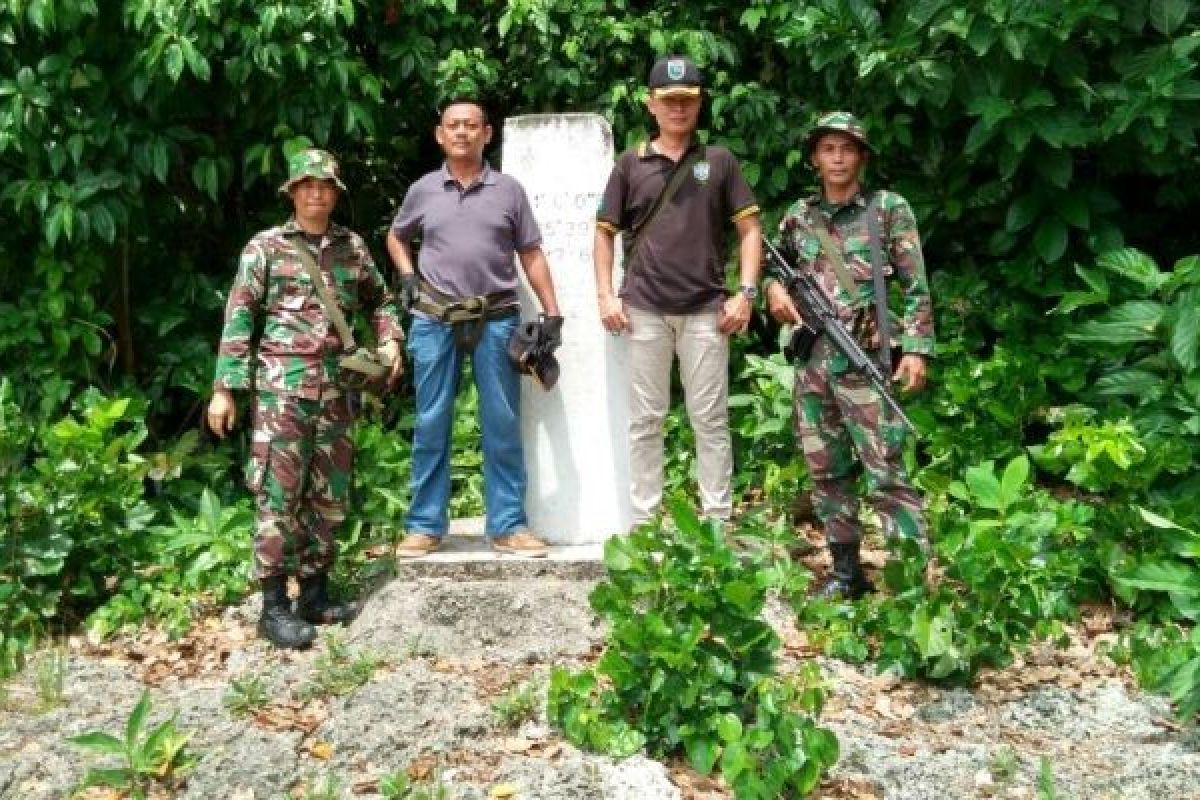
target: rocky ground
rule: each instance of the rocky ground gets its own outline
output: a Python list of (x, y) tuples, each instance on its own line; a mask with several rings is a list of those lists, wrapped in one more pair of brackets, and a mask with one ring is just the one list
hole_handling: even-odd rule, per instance
[[(382, 796), (386, 776), (404, 773), (426, 790), (442, 788), (444, 798), (522, 798), (526, 800), (643, 800), (728, 797), (719, 786), (683, 768), (638, 757), (619, 763), (575, 749), (546, 727), (543, 705), (519, 690), (543, 683), (551, 667), (595, 657), (604, 632), (587, 609), (588, 576), (532, 573), (512, 577), (410, 576), (390, 582), (372, 595), (359, 621), (304, 653), (279, 653), (254, 638), (255, 600), (207, 621), (179, 643), (152, 632), (95, 646), (79, 639), (69, 643), (61, 705), (43, 710), (35, 682), (47, 663), (8, 685), (0, 720), (0, 798), (67, 798), (88, 768), (106, 761), (67, 742), (67, 737), (96, 729), (119, 734), (144, 688), (151, 689), (151, 725), (174, 714), (198, 762), (172, 796), (183, 798), (329, 798)], [(1179, 727), (1162, 701), (1136, 692), (1125, 674), (1096, 654), (1096, 639), (1082, 632), (1068, 650), (1039, 650), (1009, 670), (984, 676), (976, 689), (943, 690), (822, 659), (832, 693), (823, 721), (839, 736), (843, 757), (817, 797), (910, 800), (974, 797), (1185, 800), (1200, 797), (1200, 733)], [(783, 634), (788, 662), (815, 657), (778, 607), (772, 614)], [(80, 797), (116, 798), (114, 793), (91, 789)], [(412, 799), (440, 796), (431, 790)]]

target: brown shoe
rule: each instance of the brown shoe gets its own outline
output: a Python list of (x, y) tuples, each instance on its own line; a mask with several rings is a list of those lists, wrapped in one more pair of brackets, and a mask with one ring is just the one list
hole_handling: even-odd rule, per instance
[(419, 558), (430, 554), (438, 550), (441, 544), (441, 538), (426, 534), (412, 533), (406, 535), (396, 548), (396, 557), (401, 558)]
[(547, 544), (527, 529), (523, 529), (507, 535), (491, 539), (491, 546), (496, 552), (532, 558), (539, 558), (548, 556), (549, 548)]

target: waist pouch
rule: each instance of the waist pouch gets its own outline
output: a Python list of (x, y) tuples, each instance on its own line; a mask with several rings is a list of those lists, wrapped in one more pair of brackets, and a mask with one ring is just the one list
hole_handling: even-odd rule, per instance
[(354, 352), (342, 355), (338, 359), (338, 374), (337, 383), (341, 388), (351, 390), (364, 390), (382, 394), (392, 367), (377, 351), (360, 346)]
[(454, 331), (456, 348), (463, 352), (472, 351), (481, 337), (484, 323), (489, 320), (515, 316), (520, 312), (516, 290), (507, 290), (460, 299), (451, 298), (439, 292), (422, 279), (420, 286), (420, 295), (414, 308), (452, 326)]

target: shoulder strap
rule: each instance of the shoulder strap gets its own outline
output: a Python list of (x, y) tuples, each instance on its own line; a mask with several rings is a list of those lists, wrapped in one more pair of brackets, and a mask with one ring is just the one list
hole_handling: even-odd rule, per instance
[(831, 263), (838, 283), (856, 305), (859, 300), (859, 291), (856, 283), (846, 267), (842, 247), (834, 240), (829, 231), (823, 214), (811, 205), (806, 204), (809, 226), (819, 241), (823, 251)]
[(626, 263), (625, 267), (627, 275), (633, 264), (633, 257), (644, 238), (645, 233), (649, 228), (662, 208), (668, 204), (681, 185), (691, 167), (704, 157), (705, 147), (701, 144), (694, 148), (677, 163), (662, 191), (656, 199), (650, 211), (643, 222), (634, 232), (633, 242), (626, 252)]
[(322, 306), (338, 334), (345, 352), (352, 352), (357, 348), (352, 332), (336, 300), (330, 293), (320, 273), (319, 267), (303, 242), (293, 242), (294, 247), (312, 282)]
[(891, 367), (891, 339), (887, 289), (884, 278), (882, 260), (882, 238), (880, 226), (880, 192), (875, 191), (870, 194), (866, 209), (876, 315), (879, 340), (879, 359), (885, 373), (890, 375)]

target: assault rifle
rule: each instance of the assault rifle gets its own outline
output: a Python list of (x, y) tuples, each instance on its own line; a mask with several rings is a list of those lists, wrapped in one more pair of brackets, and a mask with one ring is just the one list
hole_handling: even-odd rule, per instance
[(840, 322), (830, 301), (810, 271), (797, 272), (779, 250), (764, 235), (763, 242), (771, 266), (777, 274), (802, 317), (802, 324), (813, 341), (822, 334), (848, 359), (850, 368), (862, 375), (880, 395), (894, 414), (913, 432), (917, 429), (889, 391), (889, 376), (885, 376), (853, 337)]

